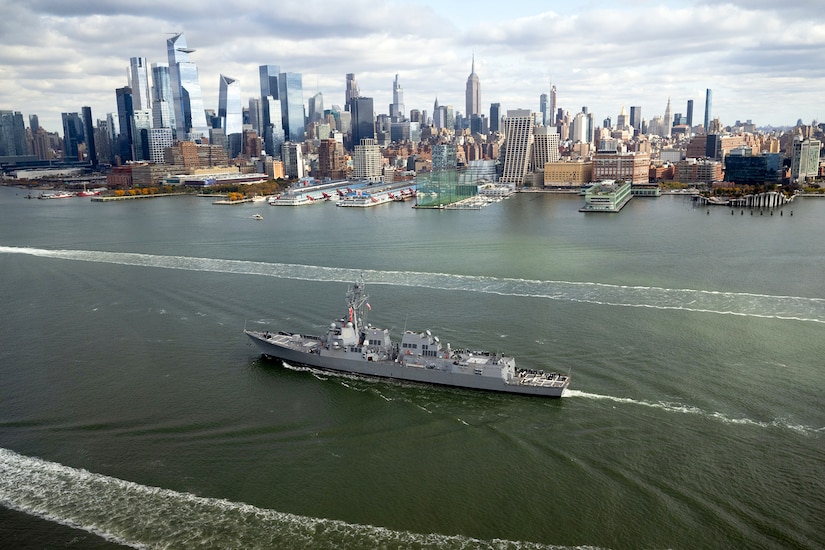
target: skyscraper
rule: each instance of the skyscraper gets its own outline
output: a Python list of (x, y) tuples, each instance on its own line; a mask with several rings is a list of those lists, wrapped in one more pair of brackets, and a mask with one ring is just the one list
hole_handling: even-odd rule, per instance
[(712, 93), (711, 89), (706, 89), (706, 94), (704, 116), (704, 129), (706, 134), (709, 132), (711, 119), (712, 103)]
[(196, 65), (189, 60), (189, 54), (196, 50), (187, 47), (183, 33), (178, 33), (167, 40), (167, 50), (170, 73), (170, 81), (172, 90), (177, 136), (178, 140), (195, 139), (208, 135), (208, 129), (199, 79)]
[(113, 154), (113, 147), (115, 142), (110, 137), (108, 113), (106, 119), (96, 119), (93, 131), (93, 136), (95, 148), (95, 152), (98, 162), (112, 163)]
[[(29, 154), (25, 125), (22, 113), (3, 109), (0, 113), (0, 156), (18, 156)], [(30, 125), (33, 134), (36, 133), (35, 123), (31, 123), (32, 117), (37, 121), (36, 115), (30, 115)]]
[(456, 122), (454, 109), (452, 105), (443, 105), (440, 107), (444, 112), (445, 127), (450, 130), (455, 130), (455, 122)]
[(548, 108), (548, 118), (545, 124), (548, 125), (555, 125), (555, 117), (557, 106), (557, 91), (555, 85), (551, 85)]
[(85, 133), (82, 120), (78, 113), (75, 112), (71, 113), (62, 113), (62, 118), (64, 133), (64, 158), (67, 160), (78, 160), (79, 156), (79, 144), (84, 142), (84, 137)]
[(152, 102), (153, 124), (153, 128), (175, 128), (174, 104), (169, 67), (167, 63), (153, 63), (151, 66), (152, 80), (153, 84), (152, 89)]
[(282, 146), (286, 140), (281, 118), (277, 115), (281, 112), (280, 100), (275, 99), (271, 96), (266, 96), (264, 103), (268, 112), (275, 113), (271, 123), (267, 124), (264, 131), (264, 144), (267, 155), (280, 158), (282, 151)]
[(374, 182), (380, 181), (381, 177), (381, 156), (380, 147), (373, 138), (363, 138), (354, 148), (353, 159), (353, 176), (357, 179), (364, 179)]
[(518, 186), (524, 185), (524, 178), (527, 173), (532, 153), (534, 115), (528, 110), (522, 109), (518, 110), (508, 110), (504, 123), (504, 128), (506, 143), (505, 161), (500, 181)]
[(624, 105), (623, 105), (620, 113), (617, 118), (616, 129), (619, 130), (624, 130), (629, 126), (628, 119), (625, 109)]
[(221, 126), (226, 136), (234, 134), (241, 134), (243, 125), (240, 83), (235, 79), (224, 75), (220, 75), (219, 88), (219, 99), (218, 116), (221, 120)]
[(534, 128), (533, 133), (533, 145), (531, 162), (534, 171), (543, 171), (544, 167), (547, 162), (558, 162), (560, 158), (559, 147), (559, 135), (555, 127), (544, 126)]
[(670, 137), (672, 132), (673, 121), (670, 98), (668, 98), (667, 104), (664, 117), (664, 124), (665, 126), (664, 131), (665, 137)]
[(299, 143), (304, 141), (305, 132), (304, 115), (304, 108), (302, 86), (302, 77), (301, 73), (281, 72), (278, 79), (279, 97), (281, 104), (282, 124), (288, 141)]
[(279, 89), (278, 82), (280, 71), (280, 67), (276, 65), (259, 65), (259, 71), (261, 95), (262, 101), (268, 96), (279, 99)]
[(390, 115), (392, 122), (398, 122), (404, 119), (405, 108), (403, 96), (403, 88), (400, 86), (398, 74), (396, 74), (393, 86), (393, 102), (390, 106)]
[(541, 120), (543, 126), (547, 124), (548, 94), (540, 94), (540, 100), (539, 104), (541, 115)]
[(496, 132), (500, 131), (501, 111), (501, 107), (500, 103), (491, 103), (490, 110), (489, 126), (490, 132)]
[(630, 121), (629, 123), (631, 127), (640, 132), (642, 128), (641, 106), (631, 106), (630, 111)]
[(135, 110), (147, 109), (151, 109), (151, 95), (149, 86), (148, 69), (146, 58), (142, 57), (130, 57), (130, 63), (129, 80), (133, 95), (133, 103)]
[(224, 75), (220, 75), (219, 86), (219, 99), (218, 116), (221, 121), (221, 127), (227, 139), (230, 155), (233, 158), (239, 154), (241, 149), (241, 140), (243, 128), (243, 120), (240, 84), (238, 80), (228, 77)]
[(686, 119), (686, 123), (689, 129), (688, 132), (689, 134), (693, 125), (693, 109), (694, 103), (692, 99), (687, 101)]
[(474, 54), (471, 67), (471, 73), (468, 77), (466, 85), (465, 99), (466, 101), (466, 110), (465, 114), (468, 118), (474, 115), (480, 115), (480, 81), (474, 70)]
[(132, 159), (136, 161), (150, 160), (150, 146), (149, 133), (152, 127), (152, 114), (150, 110), (144, 109), (139, 110), (135, 110), (132, 116), (131, 125), (132, 139)]
[(308, 111), (307, 116), (309, 123), (322, 121), (324, 110), (323, 94), (319, 91), (308, 99)]
[(352, 128), (352, 141), (353, 145), (360, 145), (362, 139), (370, 138), (374, 140), (375, 136), (374, 111), (373, 98), (363, 97), (358, 97), (351, 100)]
[(282, 146), (282, 150), (281, 157), (284, 164), (284, 170), (287, 178), (296, 179), (304, 178), (304, 166), (301, 146), (300, 144), (287, 141)]
[(334, 118), (336, 122), (337, 130), (342, 133), (342, 137), (345, 135), (351, 135), (352, 129), (352, 113), (348, 111), (334, 111)]
[(587, 107), (583, 107), (581, 112), (576, 114), (571, 122), (569, 139), (574, 142), (589, 143), (593, 143), (594, 129), (594, 115), (588, 112)]
[(281, 153), (281, 146), (284, 142), (283, 123), (282, 123), (278, 81), (281, 67), (274, 65), (260, 65), (259, 70), (259, 81), (261, 93), (261, 111), (262, 115), (261, 126), (266, 151), (269, 156), (280, 157)]
[(253, 129), (259, 136), (263, 136), (262, 119), (263, 119), (261, 98), (257, 97), (250, 97), (248, 106), (249, 112), (249, 122)]
[(360, 97), (360, 93), (354, 73), (347, 73), (346, 76), (345, 108), (346, 111), (351, 111), (351, 103), (355, 98)]
[(109, 112), (111, 113), (107, 113), (107, 117), (106, 122), (107, 122), (108, 138), (112, 143), (115, 150), (113, 150), (112, 155), (117, 153), (116, 149), (116, 145), (117, 139), (119, 135), (120, 130), (119, 115), (117, 112), (113, 113)]
[(91, 163), (93, 169), (96, 169), (98, 165), (98, 161), (95, 141), (94, 136), (94, 128), (92, 118), (91, 107), (85, 105), (82, 109), (83, 118), (86, 140), (88, 157)]
[(446, 128), (446, 109), (442, 106), (440, 106), (436, 96), (434, 103), (432, 121), (433, 119), (433, 125), (438, 129)]
[(132, 146), (133, 140), (131, 123), (134, 112), (131, 87), (125, 87), (116, 89), (116, 99), (118, 115), (119, 137), (117, 143), (116, 154), (120, 156), (120, 161), (125, 162), (133, 159), (132, 154)]

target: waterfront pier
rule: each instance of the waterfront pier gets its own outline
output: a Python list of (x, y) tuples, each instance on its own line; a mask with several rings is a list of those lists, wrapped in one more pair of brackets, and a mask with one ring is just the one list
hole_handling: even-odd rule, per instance
[(782, 193), (775, 191), (771, 191), (762, 193), (754, 194), (734, 198), (732, 197), (708, 197), (697, 195), (692, 199), (702, 206), (725, 206), (745, 208), (777, 208), (793, 202), (795, 195), (789, 197)]

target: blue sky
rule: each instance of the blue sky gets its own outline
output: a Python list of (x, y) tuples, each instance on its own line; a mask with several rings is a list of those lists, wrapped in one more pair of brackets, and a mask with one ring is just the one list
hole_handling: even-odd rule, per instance
[(362, 94), (374, 98), (377, 112), (387, 112), (395, 73), (399, 73), (407, 107), (431, 111), (434, 99), (464, 111), (464, 87), (474, 52), (485, 112), (494, 101), (505, 109), (526, 108), (537, 110), (539, 94), (548, 92), (551, 81), (558, 89), (558, 105), (574, 113), (586, 105), (599, 121), (608, 116), (615, 120), (622, 106), (639, 105), (645, 118), (663, 114), (669, 97), (675, 112), (684, 112), (687, 99), (694, 99), (694, 120), (701, 120), (705, 88), (713, 88), (713, 113), (725, 124), (748, 119), (762, 125), (791, 125), (801, 118), (806, 124), (825, 115), (825, 17), (819, 0), (799, 0), (788, 6), (762, 0), (724, 2), (620, 0), (609, 2), (396, 0), (304, 1), (203, 0), (194, 2), (99, 0), (0, 0), (0, 108), (38, 114), (46, 129), (60, 130), (60, 113), (90, 105), (97, 119), (116, 109), (114, 89), (125, 85), (129, 56), (144, 56), (151, 62), (166, 62), (165, 33), (183, 31), (198, 66), (206, 108), (216, 108), (220, 73), (240, 80), (244, 99), (257, 94), (257, 65), (272, 64), (304, 75), (305, 100), (317, 91), (323, 92), (325, 107), (343, 104), (345, 73), (355, 72)]

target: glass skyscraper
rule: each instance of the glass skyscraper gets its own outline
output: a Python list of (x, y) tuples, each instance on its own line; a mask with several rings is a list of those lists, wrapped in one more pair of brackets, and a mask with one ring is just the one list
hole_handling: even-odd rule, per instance
[(119, 135), (118, 142), (116, 149), (117, 153), (120, 157), (121, 162), (125, 162), (133, 159), (132, 154), (132, 145), (133, 141), (132, 128), (132, 119), (134, 112), (131, 87), (125, 87), (116, 89), (116, 97), (118, 116)]
[(257, 97), (250, 97), (248, 105), (249, 123), (253, 129), (259, 136), (263, 136), (262, 117), (262, 105), (261, 98)]
[(358, 85), (354, 73), (346, 73), (346, 84), (345, 107), (345, 111), (351, 111), (351, 103), (355, 98), (360, 97), (360, 93)]
[(259, 71), (261, 94), (262, 102), (268, 95), (279, 100), (279, 93), (278, 80), (280, 73), (280, 67), (276, 65), (259, 65)]
[(151, 99), (148, 75), (148, 68), (146, 58), (142, 57), (130, 57), (130, 85), (133, 95), (133, 103), (135, 110), (147, 109), (151, 109)]
[(641, 106), (631, 106), (630, 111), (630, 126), (636, 130), (641, 132), (642, 125)]
[(375, 138), (375, 122), (373, 98), (361, 97), (351, 99), (352, 131), (352, 141), (353, 147), (360, 144), (362, 139), (369, 138)]
[(79, 114), (75, 112), (71, 113), (62, 113), (62, 118), (64, 133), (64, 159), (69, 160), (78, 160), (78, 155), (79, 151), (78, 144), (83, 143), (85, 134), (83, 123)]
[(133, 115), (131, 124), (132, 130), (132, 158), (136, 161), (150, 160), (150, 151), (149, 132), (152, 127), (152, 114), (150, 110), (144, 109), (139, 110), (135, 110)]
[(490, 110), (490, 120), (489, 124), (491, 132), (496, 132), (500, 131), (501, 111), (501, 107), (500, 103), (491, 103)]
[(693, 110), (694, 102), (692, 99), (687, 101), (686, 123), (690, 129), (688, 131), (689, 135), (692, 131), (693, 121)]
[(153, 124), (154, 128), (176, 128), (173, 103), (173, 97), (169, 66), (165, 63), (152, 63), (151, 68), (153, 85), (152, 90), (152, 102)]
[(220, 74), (219, 101), (218, 115), (221, 120), (221, 126), (226, 136), (242, 133), (243, 120), (240, 84), (238, 80), (228, 77)]
[(280, 121), (280, 111), (273, 117), (268, 108), (267, 98), (270, 97), (276, 100), (280, 99), (278, 82), (280, 71), (280, 67), (276, 65), (260, 65), (259, 70), (263, 120), (262, 125), (263, 128), (272, 123), (275, 117)]
[[(14, 111), (1, 110), (0, 113), (0, 156), (10, 156), (25, 155), (29, 154), (26, 133), (25, 125), (22, 113)], [(31, 124), (33, 134), (36, 130), (34, 124)]]
[(294, 142), (300, 142), (304, 141), (305, 130), (304, 117), (304, 108), (302, 90), (302, 77), (301, 73), (284, 72), (286, 73), (280, 73), (278, 82), (279, 90), (279, 97), (281, 104), (283, 128), (288, 140)]
[(167, 47), (177, 135), (177, 139), (195, 139), (208, 135), (208, 131), (201, 89), (196, 65), (189, 60), (189, 54), (196, 51), (187, 47), (183, 33), (179, 33), (167, 40)]
[(548, 94), (541, 94), (539, 102), (539, 109), (541, 113), (541, 119), (542, 125), (546, 125), (548, 122), (547, 112), (548, 112)]
[(282, 123), (278, 81), (280, 73), (280, 67), (276, 65), (260, 65), (259, 70), (259, 79), (261, 95), (261, 109), (262, 119), (260, 123), (261, 129), (264, 139), (265, 150), (269, 156), (280, 157), (283, 140), (283, 128)]
[(324, 107), (323, 96), (321, 92), (318, 92), (309, 98), (308, 103), (308, 122), (319, 122), (323, 119), (324, 113)]
[(81, 109), (83, 117), (84, 127), (87, 145), (87, 150), (88, 156), (93, 168), (97, 169), (98, 162), (92, 117), (91, 107), (85, 106)]
[(711, 89), (706, 89), (706, 95), (704, 117), (704, 128), (706, 135), (709, 131), (711, 119), (712, 103), (712, 93)]
[[(280, 117), (275, 115), (272, 123), (266, 125), (264, 132), (264, 139), (266, 154), (280, 159), (282, 152), (282, 146), (286, 140)], [(273, 113), (281, 113), (280, 101), (268, 95), (265, 101), (266, 109)]]

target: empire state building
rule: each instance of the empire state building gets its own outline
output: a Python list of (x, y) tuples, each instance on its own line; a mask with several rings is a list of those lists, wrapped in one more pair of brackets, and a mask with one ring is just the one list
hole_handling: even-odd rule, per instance
[(466, 87), (466, 111), (465, 116), (469, 118), (474, 115), (481, 115), (480, 106), (480, 84), (479, 79), (474, 70), (474, 55), (471, 70), (471, 73), (468, 77)]

